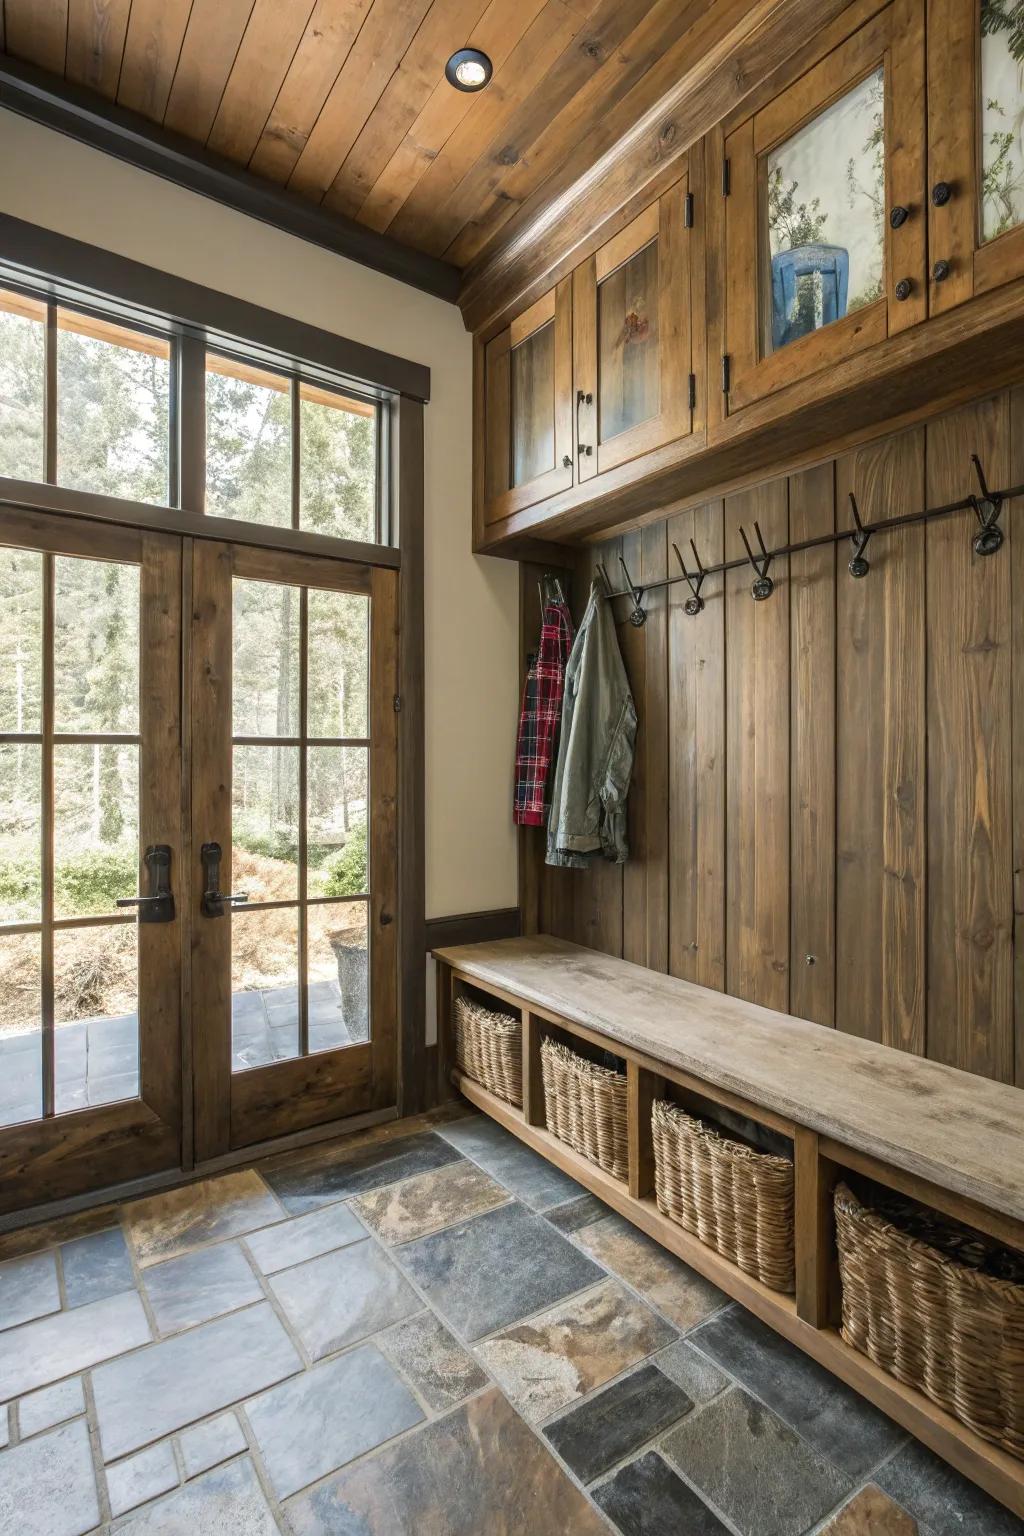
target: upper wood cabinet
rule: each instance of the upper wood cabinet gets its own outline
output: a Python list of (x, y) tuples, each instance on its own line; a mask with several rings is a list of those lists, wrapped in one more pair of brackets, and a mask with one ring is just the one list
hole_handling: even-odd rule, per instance
[(483, 475), (485, 522), (496, 522), (572, 486), (574, 475), (572, 405), (572, 283), (569, 277), (527, 310), (486, 346), (484, 357), (484, 442)]
[(573, 279), (574, 361), (578, 478), (583, 481), (690, 433), (697, 383), (691, 371), (692, 324), (691, 245), (695, 206), (687, 176), (576, 269)]
[(928, 16), (928, 195), (931, 313), (937, 313), (1024, 274), (1024, 14), (1011, 0), (930, 0)]
[[(801, 72), (785, 79), (740, 122), (725, 124), (722, 173), (724, 204), (724, 345), (720, 365), (729, 414), (922, 320), (927, 312), (924, 121), (924, 0), (892, 0)], [(865, 14), (867, 5), (851, 7), (851, 21)]]

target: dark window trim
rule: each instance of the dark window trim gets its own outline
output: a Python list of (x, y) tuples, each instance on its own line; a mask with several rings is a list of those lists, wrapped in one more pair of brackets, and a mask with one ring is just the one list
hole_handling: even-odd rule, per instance
[(348, 217), (332, 213), (158, 125), (87, 90), (8, 56), (0, 59), (0, 106), (164, 179), (454, 304), (461, 286), (461, 271), (450, 262), (415, 250)]
[(300, 369), (307, 378), (365, 394), (400, 394), (425, 403), (431, 398), (429, 368), (75, 239), (0, 212), (0, 284), (25, 285), (26, 277), (55, 299), (150, 328), (170, 325), (202, 341), (213, 350), (241, 351), (253, 361), (288, 371)]

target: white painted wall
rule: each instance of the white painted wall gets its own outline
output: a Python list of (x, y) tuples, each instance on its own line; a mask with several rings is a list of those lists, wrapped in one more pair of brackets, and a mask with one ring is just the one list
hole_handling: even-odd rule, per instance
[(456, 308), (6, 112), (0, 111), (0, 210), (431, 367), (432, 399), (426, 410), (426, 591), (425, 595), (427, 916), (440, 916), (517, 904), (515, 841), (511, 818), (512, 773), (517, 695), (517, 569), (513, 563), (471, 555), (471, 344)]

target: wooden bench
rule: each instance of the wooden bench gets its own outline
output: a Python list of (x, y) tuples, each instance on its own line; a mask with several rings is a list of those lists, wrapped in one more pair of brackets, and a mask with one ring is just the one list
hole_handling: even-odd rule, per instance
[[(839, 1332), (839, 1289), (832, 1214), (832, 1190), (844, 1169), (863, 1174), (1024, 1251), (1024, 1092), (765, 1008), (544, 935), (437, 950), (440, 1070), (467, 1098), (846, 1382), (959, 1470), (1024, 1518), (1024, 1463), (984, 1440), (917, 1391), (902, 1385), (844, 1342)], [(796, 1216), (796, 1292), (789, 1297), (763, 1286), (659, 1212), (654, 1199), (650, 1106), (666, 1081), (793, 1139)], [(620, 1182), (566, 1146), (546, 1130), (539, 1043), (547, 1031), (610, 1049), (627, 1064), (629, 1126), (629, 1182)], [(453, 1052), (452, 1004), (460, 989), (468, 986), (521, 1010), (523, 1026), (523, 1110), (513, 1107), (458, 1071)]]

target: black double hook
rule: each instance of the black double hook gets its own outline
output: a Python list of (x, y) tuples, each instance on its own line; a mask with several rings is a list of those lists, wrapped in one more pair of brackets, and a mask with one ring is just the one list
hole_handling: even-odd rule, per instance
[(974, 550), (980, 556), (988, 556), (997, 552), (1004, 542), (1004, 534), (998, 523), (1003, 500), (1000, 495), (989, 490), (979, 456), (973, 453), (971, 459), (979, 483), (980, 497), (972, 495), (969, 499), (980, 525), (980, 530), (974, 540)]
[(618, 559), (628, 588), (633, 600), (633, 608), (629, 615), (629, 622), (635, 627), (641, 627), (646, 623), (647, 613), (640, 603), (644, 594), (644, 588), (633, 583), (623, 557), (619, 554)]
[(700, 559), (694, 540), (689, 541), (696, 565), (696, 577), (687, 570), (677, 544), (673, 543), (672, 547), (685, 579), (690, 588), (692, 596), (684, 603), (684, 612), (691, 617), (695, 617), (703, 611), (705, 604), (700, 591), (707, 574)]
[(873, 530), (863, 526), (854, 492), (849, 492), (849, 498), (855, 529), (850, 538), (855, 552), (849, 563), (848, 568), (851, 576), (858, 579), (866, 576), (871, 568), (865, 554)]
[(760, 548), (760, 555), (755, 555), (751, 547), (744, 527), (740, 524), (739, 531), (749, 561), (756, 574), (756, 578), (751, 586), (751, 593), (755, 601), (765, 601), (771, 596), (775, 589), (774, 581), (769, 574), (769, 570), (773, 556), (766, 548), (758, 522), (756, 519), (753, 526)]

